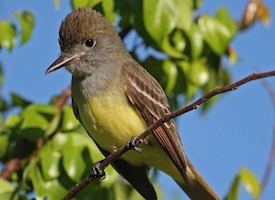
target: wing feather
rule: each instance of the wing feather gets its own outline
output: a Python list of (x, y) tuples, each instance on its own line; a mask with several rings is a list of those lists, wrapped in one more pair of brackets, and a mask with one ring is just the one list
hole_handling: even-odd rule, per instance
[[(133, 62), (129, 62), (124, 65), (122, 71), (122, 80), (124, 81), (126, 93), (129, 99), (134, 106), (141, 115), (148, 126), (152, 124), (162, 117), (165, 114), (171, 113), (169, 105), (165, 94), (163, 90), (157, 81), (145, 70), (137, 63)], [(157, 139), (170, 158), (174, 163), (186, 181), (188, 182), (186, 174), (186, 160), (184, 152), (176, 125), (174, 120), (169, 120), (171, 121), (166, 122), (155, 130), (154, 134)]]

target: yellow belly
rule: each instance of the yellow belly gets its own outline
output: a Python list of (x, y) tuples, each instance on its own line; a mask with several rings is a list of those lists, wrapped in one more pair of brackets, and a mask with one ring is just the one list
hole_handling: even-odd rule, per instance
[[(110, 152), (112, 152), (126, 145), (131, 137), (140, 135), (147, 127), (147, 126), (142, 118), (126, 98), (114, 96), (103, 96), (91, 97), (87, 100), (83, 99), (80, 103), (79, 112), (81, 120), (85, 128), (93, 139), (104, 149)], [(130, 151), (122, 155), (122, 158), (134, 165), (142, 165), (144, 164), (161, 170), (177, 179), (181, 177), (177, 169), (157, 140), (154, 135), (151, 134), (147, 139), (148, 143), (143, 143), (139, 146), (143, 149), (141, 153)]]
[(125, 145), (129, 139), (133, 136), (139, 135), (141, 133), (145, 130), (147, 126), (142, 119), (135, 110), (129, 103), (126, 98), (124, 99), (121, 97), (99, 96), (91, 97), (83, 104), (87, 104), (80, 111), (81, 119), (83, 124), (93, 139), (101, 146), (105, 149), (111, 152)]

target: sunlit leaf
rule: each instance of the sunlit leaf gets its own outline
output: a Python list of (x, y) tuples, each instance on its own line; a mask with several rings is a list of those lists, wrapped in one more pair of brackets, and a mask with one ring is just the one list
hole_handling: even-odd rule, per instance
[(144, 0), (143, 3), (143, 16), (145, 28), (153, 39), (160, 44), (161, 44), (165, 36), (166, 36), (175, 28), (178, 21), (179, 13), (178, 7), (177, 6), (175, 0)]
[(236, 32), (236, 27), (231, 17), (226, 9), (221, 9), (217, 11), (217, 13), (216, 17), (211, 17), (206, 15), (202, 15), (199, 19), (198, 21), (198, 25), (200, 30), (203, 34), (204, 38), (207, 43), (213, 50), (214, 51), (220, 55), (224, 54), (229, 43), (234, 36)]
[(15, 15), (19, 22), (21, 27), (21, 42), (19, 43), (23, 44), (27, 42), (30, 38), (35, 24), (35, 19), (33, 15), (28, 11), (24, 10), (24, 11), (20, 13), (21, 12), (16, 12)]
[(73, 8), (84, 7), (93, 7), (102, 1), (103, 0), (71, 0), (71, 4)]
[(177, 51), (182, 53), (185, 49), (187, 45), (186, 42), (187, 44), (187, 39), (184, 35), (182, 30), (176, 29), (170, 36), (170, 40), (172, 44), (174, 49), (177, 50)]
[(21, 136), (31, 141), (35, 142), (46, 133), (44, 132), (48, 126), (48, 121), (40, 114), (34, 112), (30, 115), (25, 115), (22, 120), (22, 122), (20, 126), (20, 136)]
[(114, 5), (114, 0), (102, 0), (102, 5), (104, 13), (104, 16), (112, 23), (116, 22), (115, 21), (115, 14), (114, 9), (115, 3)]
[(68, 131), (72, 130), (76, 128), (81, 125), (80, 124), (78, 120), (77, 120), (73, 112), (73, 110), (71, 106), (67, 105), (66, 104), (63, 108), (62, 123), (62, 130), (64, 131)]
[(191, 26), (191, 27), (187, 33), (188, 36), (190, 40), (190, 44), (191, 56), (192, 59), (196, 59), (200, 57), (203, 50), (204, 45), (203, 41), (203, 37), (197, 25), (195, 24)]
[(50, 147), (51, 146), (47, 144), (43, 146), (43, 148), (39, 151), (39, 155), (41, 160), (41, 167), (43, 174), (44, 180), (47, 181), (51, 180), (58, 177), (60, 175), (60, 171), (59, 166), (61, 158), (61, 154), (57, 151), (54, 151), (54, 149)]
[(218, 9), (216, 13), (216, 18), (225, 25), (230, 33), (230, 35), (229, 39), (231, 39), (236, 35), (237, 31), (237, 27), (236, 23), (232, 18), (229, 12), (226, 8), (222, 7), (223, 8)]
[(49, 120), (51, 120), (52, 117), (57, 113), (57, 109), (56, 107), (52, 105), (40, 104), (31, 104), (23, 110), (22, 115), (29, 115), (27, 114), (32, 113), (34, 112), (42, 114), (43, 116)]
[(206, 67), (204, 59), (200, 59), (202, 60), (197, 60), (192, 62), (189, 71), (189, 78), (191, 82), (198, 86), (202, 86), (206, 84), (209, 80), (209, 73), (207, 67)]
[(0, 194), (0, 199), (10, 199), (12, 197), (14, 190), (14, 188), (11, 183), (4, 179), (0, 177), (0, 189), (1, 187)]
[(22, 111), (21, 117), (22, 115), (22, 122), (20, 125), (20, 135), (25, 138), (35, 142), (36, 140), (45, 135), (46, 131), (49, 126), (49, 124), (55, 114), (56, 114), (57, 110), (54, 106), (50, 105), (36, 104), (32, 104), (28, 106)]
[(1, 21), (0, 24), (0, 47), (6, 48), (7, 50), (11, 51), (14, 45), (15, 45), (16, 39), (16, 30), (14, 25), (7, 21)]
[(240, 177), (240, 178), (246, 189), (253, 197), (254, 199), (258, 199), (260, 196), (261, 189), (261, 185), (259, 181), (255, 175), (252, 172), (245, 168), (241, 168), (239, 173)]
[(161, 49), (167, 54), (172, 57), (177, 58), (184, 58), (184, 55), (177, 50), (177, 49), (173, 47), (173, 46), (170, 42), (168, 34), (167, 36), (163, 38), (163, 40), (161, 44)]
[(189, 30), (190, 26), (191, 28), (193, 17), (193, 7), (194, 1), (192, 0), (176, 0), (176, 3), (178, 7), (180, 10), (178, 19), (177, 23), (177, 27), (182, 29), (185, 30)]
[(70, 134), (71, 138), (68, 141), (64, 149), (63, 150), (63, 165), (66, 172), (69, 177), (76, 182), (79, 182), (85, 171), (85, 162), (83, 157), (82, 154), (85, 149), (85, 146), (82, 146), (75, 143), (74, 141), (78, 138), (77, 135)]
[(20, 115), (12, 115), (8, 117), (5, 121), (5, 126), (8, 128), (14, 128), (19, 125), (22, 119)]
[(240, 187), (240, 183), (242, 183), (247, 191), (253, 196), (253, 199), (259, 199), (261, 190), (261, 185), (259, 181), (252, 172), (245, 168), (241, 168), (237, 176), (235, 177), (230, 189), (227, 195), (226, 200), (237, 200), (238, 198)]

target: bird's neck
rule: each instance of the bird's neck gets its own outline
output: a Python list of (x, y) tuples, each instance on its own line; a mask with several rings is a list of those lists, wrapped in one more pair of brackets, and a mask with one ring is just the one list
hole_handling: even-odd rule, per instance
[(114, 92), (114, 87), (116, 89), (115, 90), (119, 90), (123, 88), (122, 83), (120, 77), (121, 67), (119, 66), (109, 66), (111, 67), (106, 66), (102, 66), (89, 75), (80, 77), (74, 76), (72, 78), (72, 90), (78, 91), (79, 94), (79, 92), (84, 96), (94, 96), (102, 94), (108, 92)]

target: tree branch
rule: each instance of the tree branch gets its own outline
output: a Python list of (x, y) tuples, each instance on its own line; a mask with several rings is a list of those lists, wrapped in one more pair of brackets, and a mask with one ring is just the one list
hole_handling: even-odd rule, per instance
[[(275, 70), (271, 71), (262, 73), (254, 73), (230, 85), (215, 89), (205, 95), (193, 103), (179, 110), (163, 116), (163, 117), (150, 126), (141, 134), (136, 138), (136, 144), (138, 145), (143, 142), (145, 138), (161, 125), (169, 120), (170, 120), (189, 111), (197, 109), (201, 104), (215, 96), (229, 91), (235, 90), (240, 86), (248, 82), (259, 79), (272, 76), (275, 76)], [(120, 156), (125, 153), (129, 150), (129, 149), (126, 144), (125, 146), (118, 150), (110, 154), (107, 158), (100, 162), (100, 169), (103, 170), (115, 160)], [(74, 186), (64, 198), (64, 200), (69, 200), (73, 198), (79, 191), (85, 187), (91, 182), (95, 180), (90, 177), (87, 177), (82, 181), (78, 184)]]

